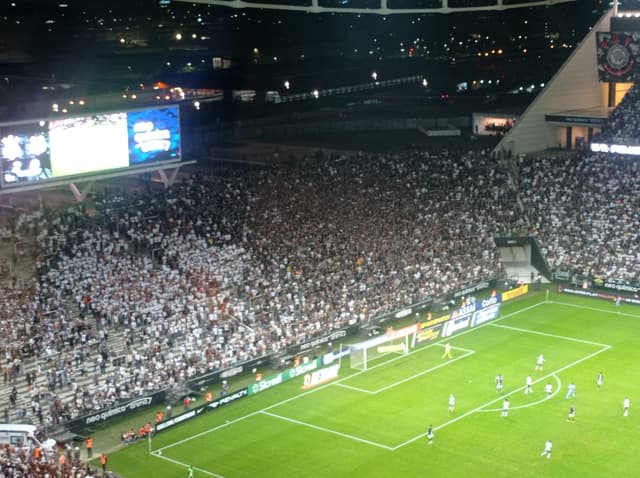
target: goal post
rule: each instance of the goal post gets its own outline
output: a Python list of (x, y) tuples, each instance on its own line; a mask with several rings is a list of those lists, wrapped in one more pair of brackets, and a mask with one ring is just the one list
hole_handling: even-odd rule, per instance
[(415, 335), (418, 329), (418, 323), (402, 329), (394, 330), (390, 328), (383, 334), (363, 342), (350, 345), (350, 362), (351, 368), (364, 371), (368, 370), (370, 363), (375, 360), (386, 355), (393, 354), (400, 355), (407, 354), (414, 343)]

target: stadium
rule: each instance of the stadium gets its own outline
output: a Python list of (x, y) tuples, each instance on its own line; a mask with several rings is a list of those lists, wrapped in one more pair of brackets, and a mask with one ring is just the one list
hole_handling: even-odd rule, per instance
[[(377, 100), (339, 111), (325, 106), (347, 94), (365, 99), (384, 88), (424, 91), (427, 76), (413, 75), (303, 93), (270, 94), (267, 109), (283, 113), (227, 125), (208, 110), (207, 93), (152, 90), (148, 103), (120, 107), (64, 112), (0, 122), (0, 236), (3, 420), (0, 430), (0, 475), (10, 477), (310, 477), (537, 476), (568, 477), (635, 476), (638, 416), (635, 412), (640, 306), (640, 91), (635, 83), (640, 53), (640, 12), (613, 2), (522, 112), (485, 111), (446, 117), (387, 119)], [(299, 1), (269, 4), (269, 9), (396, 15), (408, 8), (390, 1), (353, 4)], [(555, 2), (437, 0), (415, 7), (441, 14), (522, 8), (554, 8)], [(253, 8), (257, 5), (233, 0), (228, 8)], [(328, 97), (323, 106), (289, 110)], [(235, 95), (233, 107), (246, 106), (243, 95)], [(25, 435), (25, 424), (38, 426), (36, 435)], [(264, 141), (278, 129), (278, 141)], [(257, 93), (244, 90), (250, 104)], [(243, 140), (229, 147), (229, 137)]]

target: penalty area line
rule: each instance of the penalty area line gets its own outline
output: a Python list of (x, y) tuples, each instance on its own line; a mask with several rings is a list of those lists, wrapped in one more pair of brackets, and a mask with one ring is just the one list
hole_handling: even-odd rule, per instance
[(456, 349), (465, 351), (465, 354), (455, 358), (446, 361), (398, 381), (392, 383), (388, 385), (375, 390), (370, 390), (345, 384), (340, 382), (334, 382), (333, 385), (344, 388), (364, 393), (371, 395), (375, 395), (415, 379), (421, 376), (451, 364), (457, 361), (465, 358), (476, 353), (475, 351), (470, 349), (456, 348)]
[(611, 345), (595, 342), (577, 338), (565, 336), (544, 332), (516, 327), (500, 324), (493, 324), (492, 322), (491, 326), (520, 332), (527, 333), (544, 336), (580, 343), (601, 347), (606, 347), (611, 348)]
[(374, 446), (388, 450), (392, 450), (392, 447), (375, 442), (359, 437), (316, 425), (280, 415), (262, 410), (261, 414), (265, 415), (299, 425), (307, 427), (316, 430), (336, 435), (348, 439)]
[(421, 376), (451, 364), (457, 361), (468, 357), (476, 353), (474, 350), (464, 349), (468, 352), (454, 359), (450, 359), (445, 362), (441, 363), (426, 370), (417, 373), (411, 376), (376, 390), (373, 393), (374, 395), (385, 391), (395, 387), (403, 384)]
[(560, 301), (556, 301), (552, 300), (547, 303), (558, 305), (594, 311), (601, 312), (613, 315), (618, 315), (636, 318), (640, 318), (640, 315), (633, 314), (629, 313), (599, 308), (586, 306), (578, 304), (573, 304)]

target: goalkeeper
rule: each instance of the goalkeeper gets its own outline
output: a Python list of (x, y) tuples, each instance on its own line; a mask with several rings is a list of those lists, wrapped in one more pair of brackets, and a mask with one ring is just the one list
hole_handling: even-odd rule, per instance
[(445, 357), (449, 359), (452, 359), (451, 348), (451, 346), (449, 342), (447, 342), (444, 347), (445, 347), (444, 354), (443, 352), (442, 358), (444, 359)]

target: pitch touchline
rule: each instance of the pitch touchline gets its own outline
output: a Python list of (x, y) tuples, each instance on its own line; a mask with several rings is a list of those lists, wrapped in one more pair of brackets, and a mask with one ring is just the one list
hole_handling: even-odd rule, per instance
[(342, 437), (385, 449), (391, 451), (392, 447), (385, 445), (352, 435), (340, 432), (327, 428), (305, 422), (280, 415), (265, 411), (262, 411), (261, 414), (267, 415), (276, 418), (293, 423), (299, 425), (311, 428), (317, 430), (337, 435)]
[(612, 314), (626, 316), (636, 318), (640, 318), (640, 316), (638, 315), (628, 313), (609, 310), (581, 305), (568, 303), (557, 301), (548, 301), (548, 303), (570, 307), (579, 308), (583, 309), (590, 310)]
[(554, 334), (538, 331), (499, 324), (493, 324), (492, 322), (491, 326), (496, 327), (517, 331), (540, 335), (572, 341), (589, 345), (593, 345), (603, 347), (611, 347), (609, 345), (576, 338)]
[[(510, 406), (508, 410), (515, 410), (522, 409), (537, 405), (546, 401), (554, 397), (560, 392), (562, 384), (558, 376), (554, 374), (552, 376), (556, 379), (557, 385), (556, 390), (549, 396), (537, 401), (522, 405), (516, 406)], [(478, 410), (478, 413), (491, 412), (495, 412), (502, 411), (502, 408), (495, 408), (491, 409), (486, 409)], [(503, 397), (514, 395), (514, 391), (502, 396)]]
[[(547, 379), (552, 376), (587, 360), (601, 353), (610, 349), (612, 347), (607, 345), (601, 349), (573, 362), (550, 373), (534, 381), (534, 384)], [(462, 419), (474, 413), (479, 411), (492, 404), (503, 400), (505, 397), (499, 397), (462, 414), (434, 428), (437, 431)], [(394, 451), (425, 437), (427, 433), (425, 432), (410, 439), (392, 448)], [(523, 390), (526, 386), (525, 384), (509, 393), (512, 394)]]

